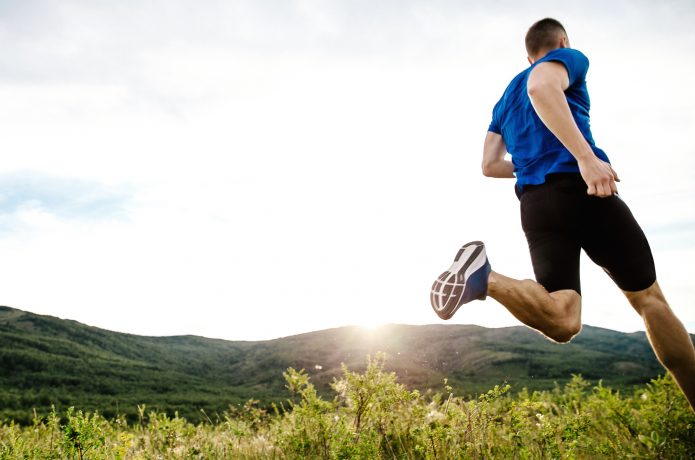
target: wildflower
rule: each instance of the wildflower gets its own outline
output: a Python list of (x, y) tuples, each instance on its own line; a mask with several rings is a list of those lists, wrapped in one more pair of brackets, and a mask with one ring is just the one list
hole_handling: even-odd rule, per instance
[(345, 380), (342, 380), (334, 382), (333, 387), (337, 394), (341, 397), (346, 397), (347, 389), (347, 383)]
[(426, 418), (428, 422), (430, 422), (444, 419), (445, 418), (444, 414), (439, 411), (433, 409), (427, 414)]

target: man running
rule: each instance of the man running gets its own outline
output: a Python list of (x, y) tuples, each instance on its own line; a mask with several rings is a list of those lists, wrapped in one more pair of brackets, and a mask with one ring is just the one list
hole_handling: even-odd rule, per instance
[[(646, 238), (627, 206), (617, 194), (618, 177), (605, 153), (594, 144), (589, 125), (589, 97), (585, 79), (589, 64), (587, 56), (571, 48), (566, 31), (557, 20), (546, 18), (532, 25), (526, 36), (529, 67), (514, 78), (493, 110), (493, 117), (484, 143), (482, 169), (485, 176), (499, 178), (516, 178), (516, 189), (520, 202), (521, 223), (527, 239), (537, 282), (509, 278), (491, 270), (482, 241), (469, 243), (460, 249), (451, 268), (436, 279), (431, 292), (432, 307), (442, 319), (450, 319), (460, 306), (472, 300), (492, 297), (508, 309), (517, 319), (557, 342), (568, 342), (581, 331), (580, 251), (582, 250), (612, 278), (644, 321), (648, 337), (658, 359), (673, 376), (695, 411), (695, 349), (687, 331), (669, 307), (657, 282), (653, 257)], [(513, 161), (504, 159), (508, 151)]]

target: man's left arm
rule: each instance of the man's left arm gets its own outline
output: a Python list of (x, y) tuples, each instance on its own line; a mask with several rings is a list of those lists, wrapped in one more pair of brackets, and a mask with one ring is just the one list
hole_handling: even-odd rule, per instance
[(587, 194), (605, 197), (617, 193), (616, 182), (619, 178), (609, 163), (603, 161), (597, 157), (579, 129), (572, 115), (564, 91), (570, 86), (568, 71), (562, 63), (550, 61), (540, 63), (530, 72), (527, 84), (527, 91), (533, 107), (541, 120), (576, 159), (582, 176), (588, 186)]

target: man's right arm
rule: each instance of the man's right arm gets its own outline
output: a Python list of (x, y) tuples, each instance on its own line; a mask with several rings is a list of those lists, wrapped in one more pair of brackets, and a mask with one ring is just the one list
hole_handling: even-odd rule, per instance
[(514, 178), (514, 168), (513, 163), (505, 158), (507, 152), (505, 143), (501, 135), (492, 131), (488, 131), (484, 142), (482, 168), (483, 174), (488, 177), (501, 178)]

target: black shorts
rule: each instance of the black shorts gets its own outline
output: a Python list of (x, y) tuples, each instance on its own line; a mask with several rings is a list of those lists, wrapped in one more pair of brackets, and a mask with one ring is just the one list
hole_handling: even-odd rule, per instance
[(520, 199), (521, 223), (528, 242), (536, 280), (550, 292), (571, 288), (580, 294), (580, 252), (583, 248), (590, 259), (605, 270), (622, 291), (637, 291), (645, 289), (652, 285), (656, 279), (654, 260), (646, 237), (626, 204), (617, 196), (603, 198), (587, 195), (587, 187), (580, 174), (552, 174), (547, 176), (545, 184), (524, 186)]

